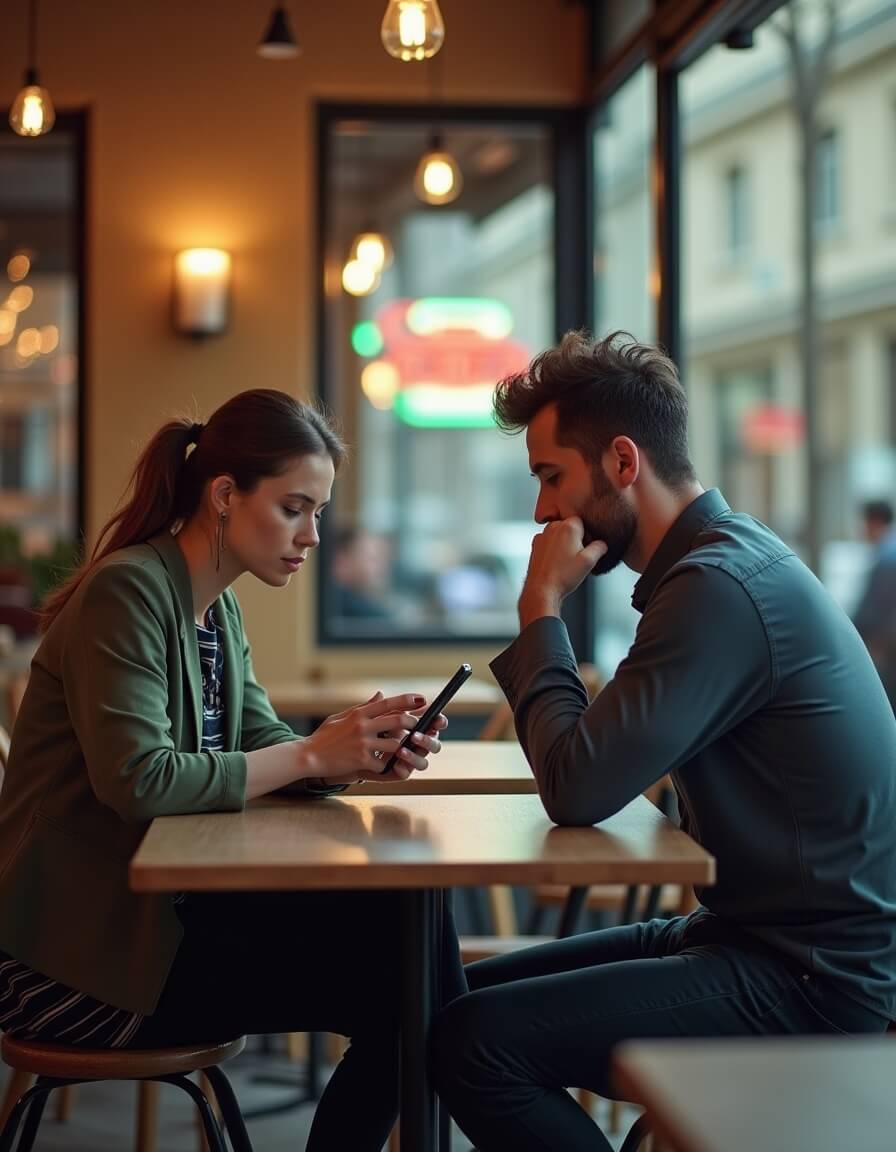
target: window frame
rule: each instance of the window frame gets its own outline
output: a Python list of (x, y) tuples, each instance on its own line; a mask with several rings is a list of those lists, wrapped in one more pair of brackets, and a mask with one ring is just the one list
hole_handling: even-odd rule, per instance
[[(74, 512), (73, 538), (82, 549), (86, 538), (88, 461), (88, 374), (90, 361), (88, 342), (88, 242), (87, 219), (90, 111), (86, 109), (56, 111), (54, 131), (63, 130), (72, 137), (75, 168), (74, 194), (71, 215), (71, 234), (72, 252), (76, 267), (77, 302), (75, 324), (77, 339), (77, 375), (75, 387), (77, 410), (75, 433)], [(8, 139), (16, 135), (5, 121), (0, 129)]]
[[(369, 121), (434, 125), (445, 122), (475, 125), (496, 122), (537, 124), (547, 130), (554, 198), (554, 277), (553, 330), (557, 339), (564, 331), (588, 324), (590, 297), (588, 267), (582, 256), (588, 243), (586, 202), (587, 109), (538, 105), (496, 105), (414, 104), (324, 101), (316, 104), (316, 157), (317, 179), (315, 273), (317, 372), (317, 395), (328, 404), (327, 309), (324, 281), (326, 244), (330, 221), (328, 186), (331, 127), (340, 120)], [(460, 636), (420, 632), (392, 637), (335, 634), (329, 626), (329, 599), (326, 580), (318, 576), (316, 592), (316, 638), (319, 649), (390, 647), (402, 648), (504, 645), (514, 638), (505, 634)], [(577, 658), (585, 659), (590, 647), (591, 604), (584, 587), (564, 602), (563, 614)], [(321, 539), (318, 574), (329, 572), (333, 542), (325, 524)]]

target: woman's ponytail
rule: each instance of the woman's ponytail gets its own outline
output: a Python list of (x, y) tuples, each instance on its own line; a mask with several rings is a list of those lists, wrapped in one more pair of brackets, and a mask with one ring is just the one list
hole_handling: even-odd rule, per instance
[(189, 447), (198, 443), (203, 427), (184, 418), (172, 420), (163, 425), (148, 443), (138, 458), (125, 493), (125, 501), (103, 527), (90, 557), (58, 588), (48, 596), (41, 608), (41, 629), (45, 630), (68, 601), (89, 571), (109, 553), (136, 543), (143, 542), (193, 511), (189, 504), (198, 500), (197, 485), (189, 483), (191, 473)]

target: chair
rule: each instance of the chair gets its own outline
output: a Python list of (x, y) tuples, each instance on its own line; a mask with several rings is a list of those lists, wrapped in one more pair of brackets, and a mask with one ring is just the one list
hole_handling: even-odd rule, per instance
[(197, 1105), (210, 1152), (227, 1152), (227, 1145), (208, 1098), (199, 1086), (187, 1078), (190, 1073), (201, 1072), (212, 1087), (234, 1152), (252, 1152), (251, 1144), (233, 1091), (219, 1064), (239, 1053), (245, 1045), (245, 1037), (217, 1045), (161, 1048), (148, 1050), (92, 1050), (60, 1045), (21, 1041), (4, 1035), (0, 1050), (4, 1062), (14, 1070), (14, 1078), (37, 1076), (36, 1085), (20, 1095), (12, 1108), (0, 1134), (0, 1148), (5, 1152), (11, 1149), (21, 1126), (17, 1152), (31, 1152), (48, 1096), (56, 1089), (80, 1083), (108, 1080), (136, 1080), (143, 1086), (159, 1082), (172, 1084), (187, 1092)]

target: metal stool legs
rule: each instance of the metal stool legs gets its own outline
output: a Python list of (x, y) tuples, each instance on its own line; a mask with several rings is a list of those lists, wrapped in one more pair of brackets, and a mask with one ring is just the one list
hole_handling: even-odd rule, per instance
[[(91, 1081), (63, 1080), (39, 1076), (34, 1086), (20, 1098), (11, 1111), (0, 1135), (0, 1152), (12, 1152), (20, 1127), (22, 1132), (15, 1152), (31, 1152), (49, 1094), (55, 1089), (67, 1085)], [(252, 1147), (234, 1093), (224, 1073), (216, 1066), (203, 1070), (215, 1092), (234, 1152), (252, 1152)], [(174, 1085), (189, 1095), (199, 1111), (208, 1144), (209, 1152), (227, 1152), (227, 1147), (222, 1131), (206, 1096), (198, 1086), (185, 1075), (171, 1075), (149, 1078), (155, 1081)]]
[(242, 1114), (229, 1080), (217, 1065), (203, 1070), (211, 1085), (220, 1108), (223, 1121), (229, 1137), (233, 1152), (253, 1152)]
[[(190, 1095), (197, 1107), (202, 1121), (206, 1136), (209, 1152), (227, 1152), (227, 1147), (220, 1126), (207, 1098), (198, 1085), (182, 1074), (155, 1078), (154, 1079), (177, 1086)], [(207, 1076), (209, 1070), (205, 1070)]]
[(70, 1082), (38, 1076), (36, 1084), (22, 1096), (12, 1109), (0, 1135), (0, 1152), (10, 1152), (23, 1122), (22, 1135), (18, 1145), (18, 1152), (29, 1152), (33, 1146), (48, 1095), (54, 1089)]

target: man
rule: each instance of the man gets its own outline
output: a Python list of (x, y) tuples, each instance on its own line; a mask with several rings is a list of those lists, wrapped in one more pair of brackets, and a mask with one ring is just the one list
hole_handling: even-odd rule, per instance
[[(756, 520), (731, 512), (718, 490), (703, 491), (687, 455), (687, 400), (670, 359), (620, 333), (594, 344), (585, 334), (571, 333), (496, 391), (496, 414), (504, 429), (526, 429), (530, 466), (540, 485), (534, 519), (547, 527), (536, 537), (519, 606), (521, 635), (491, 666), (514, 708), (516, 727), (548, 815), (559, 825), (588, 825), (606, 819), (668, 771), (675, 782), (684, 828), (717, 859), (717, 884), (699, 891), (703, 906), (689, 917), (621, 927), (563, 940), (468, 967), (470, 994), (453, 1001), (436, 1020), (432, 1062), (438, 1089), (458, 1123), (480, 1152), (609, 1149), (596, 1127), (565, 1089), (574, 1085), (612, 1096), (608, 1056), (618, 1040), (641, 1037), (883, 1032), (896, 1011), (896, 722), (870, 660), (851, 623), (788, 547)], [(589, 707), (560, 613), (562, 601), (591, 573), (604, 573), (621, 561), (642, 574), (632, 600), (642, 615), (635, 641), (613, 678)]]
[(874, 550), (875, 556), (865, 589), (853, 619), (856, 627), (865, 643), (877, 669), (892, 707), (896, 710), (896, 531), (893, 526), (894, 515), (892, 505), (886, 500), (870, 500), (862, 506), (863, 535)]

